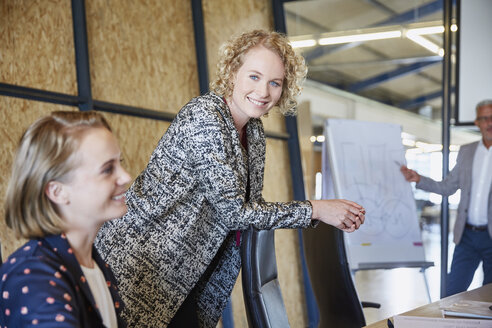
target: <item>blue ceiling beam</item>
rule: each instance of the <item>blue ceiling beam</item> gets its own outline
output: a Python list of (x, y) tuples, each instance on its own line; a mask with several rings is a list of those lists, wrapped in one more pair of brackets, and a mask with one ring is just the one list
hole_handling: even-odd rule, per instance
[(438, 91), (424, 95), (398, 103), (396, 107), (403, 109), (411, 109), (419, 106), (423, 104), (428, 101), (438, 98), (442, 96), (442, 90), (438, 90)]
[[(411, 99), (401, 102), (396, 105), (396, 107), (404, 109), (411, 109), (419, 106), (429, 101), (442, 97), (442, 90), (439, 90), (434, 92)], [(456, 87), (452, 87), (450, 92), (454, 93)]]
[(415, 20), (416, 17), (422, 17), (433, 14), (438, 11), (442, 11), (443, 7), (443, 0), (437, 0), (413, 9), (407, 11), (389, 18), (374, 25), (374, 26), (393, 25), (397, 25), (406, 23)]
[(441, 60), (422, 62), (409, 65), (401, 67), (391, 71), (386, 72), (362, 81), (357, 82), (349, 86), (346, 90), (350, 92), (356, 93), (366, 89), (372, 88), (380, 84), (394, 79), (399, 78), (408, 74), (414, 74), (419, 72), (425, 68), (435, 64), (440, 63), (442, 59)]
[[(414, 9), (409, 10), (400, 14), (393, 16), (383, 21), (373, 24), (367, 27), (375, 27), (387, 25), (397, 25), (406, 23), (414, 21), (416, 16), (420, 18), (434, 13), (442, 10), (443, 6), (443, 0), (437, 0)], [(324, 46), (318, 47), (304, 54), (304, 59), (308, 62), (327, 54), (343, 50), (347, 50), (362, 43), (360, 42), (355, 42), (337, 46)]]

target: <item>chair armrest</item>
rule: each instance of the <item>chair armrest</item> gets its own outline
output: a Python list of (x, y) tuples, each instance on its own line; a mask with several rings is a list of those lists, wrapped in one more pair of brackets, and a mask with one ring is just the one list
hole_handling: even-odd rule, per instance
[(362, 301), (361, 304), (363, 308), (380, 308), (381, 306), (381, 304), (372, 302), (368, 302)]

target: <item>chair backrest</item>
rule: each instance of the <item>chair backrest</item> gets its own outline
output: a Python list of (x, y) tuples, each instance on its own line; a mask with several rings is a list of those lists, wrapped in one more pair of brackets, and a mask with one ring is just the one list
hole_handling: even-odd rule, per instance
[(320, 314), (320, 322), (319, 327), (331, 327), (358, 328), (366, 325), (362, 308), (361, 303), (356, 292), (347, 260), (343, 238), (343, 232), (329, 225), (323, 224), (319, 224), (316, 229), (303, 229), (303, 241), (306, 261), (313, 290), (317, 301)]
[(274, 230), (259, 230), (252, 227), (243, 232), (242, 239), (241, 253), (242, 261), (242, 278), (243, 294), (249, 326), (257, 328), (264, 328), (289, 327), (288, 319), (285, 307), (283, 301), (277, 276), (277, 271), (274, 240)]

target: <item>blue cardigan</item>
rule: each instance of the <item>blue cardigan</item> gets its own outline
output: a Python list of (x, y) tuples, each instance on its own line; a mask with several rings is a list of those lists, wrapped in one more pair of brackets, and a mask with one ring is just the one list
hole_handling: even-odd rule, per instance
[[(53, 235), (43, 238), (33, 239), (17, 250), (4, 262), (0, 269), (0, 327), (24, 327), (34, 325), (38, 327), (103, 327), (102, 318), (98, 310), (88, 284), (67, 240), (63, 235)], [(123, 304), (118, 294), (114, 277), (109, 267), (101, 258), (94, 247), (93, 249), (93, 258), (104, 274), (114, 303), (118, 320), (118, 328), (126, 326), (120, 315)]]

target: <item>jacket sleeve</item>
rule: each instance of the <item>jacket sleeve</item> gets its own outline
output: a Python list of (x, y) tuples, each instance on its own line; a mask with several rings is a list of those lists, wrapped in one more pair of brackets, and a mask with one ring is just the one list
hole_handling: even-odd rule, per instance
[(233, 152), (233, 147), (231, 143), (231, 131), (219, 123), (213, 115), (204, 115), (200, 123), (187, 131), (191, 131), (189, 147), (188, 151), (198, 179), (200, 188), (208, 201), (217, 213), (217, 218), (227, 225), (229, 229), (233, 230), (237, 229), (242, 230), (252, 225), (260, 229), (285, 228), (298, 228), (311, 226), (312, 205), (307, 201), (277, 202), (266, 202), (262, 201), (252, 202), (245, 202), (246, 187), (238, 169), (238, 164), (234, 162), (237, 157)]
[(418, 188), (427, 191), (436, 193), (444, 196), (448, 196), (454, 194), (460, 187), (460, 183), (459, 178), (462, 167), (462, 154), (463, 153), (459, 152), (457, 159), (456, 165), (446, 177), (441, 181), (436, 181), (430, 178), (423, 176), (421, 176), (420, 182), (416, 184), (416, 188)]
[(49, 328), (54, 327), (80, 327), (79, 310), (74, 303), (76, 298), (74, 288), (55, 263), (41, 261), (37, 258), (27, 258), (9, 268), (6, 274), (2, 290), (2, 312), (1, 316), (6, 327), (23, 327), (32, 326)]

